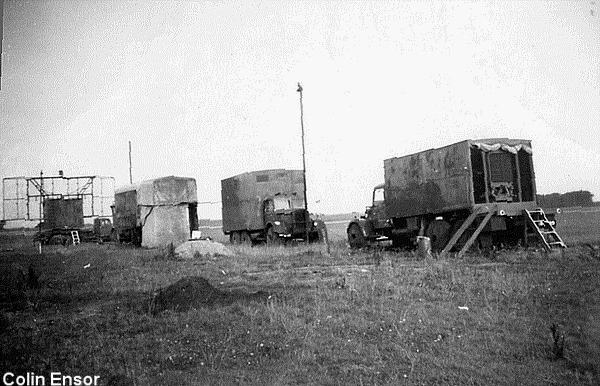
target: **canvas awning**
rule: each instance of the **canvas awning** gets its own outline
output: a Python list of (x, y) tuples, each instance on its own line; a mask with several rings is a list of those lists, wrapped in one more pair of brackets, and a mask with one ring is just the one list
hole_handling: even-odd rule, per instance
[(484, 151), (494, 151), (501, 150), (509, 152), (516, 155), (518, 151), (522, 149), (529, 154), (532, 154), (532, 148), (524, 144), (519, 144), (511, 145), (504, 143), (497, 143), (491, 144), (480, 142), (472, 142), (471, 145), (480, 149)]

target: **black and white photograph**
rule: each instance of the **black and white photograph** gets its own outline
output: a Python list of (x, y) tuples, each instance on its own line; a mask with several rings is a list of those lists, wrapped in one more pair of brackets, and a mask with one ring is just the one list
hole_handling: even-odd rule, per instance
[(600, 25), (598, 0), (0, 0), (0, 363), (1, 386), (381, 385), (600, 385)]

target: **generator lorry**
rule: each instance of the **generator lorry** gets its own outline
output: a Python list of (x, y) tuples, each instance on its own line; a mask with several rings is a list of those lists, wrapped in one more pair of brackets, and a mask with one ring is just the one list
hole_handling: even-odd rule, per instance
[(244, 173), (222, 180), (222, 208), (223, 230), (224, 234), (229, 236), (231, 244), (251, 244), (257, 242), (265, 241), (269, 244), (278, 244), (289, 240), (300, 239), (305, 240), (307, 232), (309, 241), (319, 240), (321, 231), (325, 226), (322, 220), (312, 217), (306, 209), (304, 201), (304, 183), (302, 170), (271, 169)]
[(39, 231), (36, 236), (36, 240), (46, 244), (58, 243), (63, 244), (75, 241), (94, 241), (101, 242), (111, 240), (114, 234), (114, 230), (110, 218), (104, 217), (93, 217), (93, 224), (85, 224), (84, 219), (83, 198), (79, 197), (54, 197), (52, 198), (46, 198), (43, 203), (43, 221), (38, 225)]
[(428, 237), (433, 250), (445, 254), (454, 249), (459, 249), (461, 255), (476, 242), (482, 248), (513, 244), (527, 245), (529, 238), (537, 237), (546, 249), (566, 246), (554, 228), (555, 222), (551, 215), (540, 209), (536, 201), (536, 189), (532, 155), (531, 140), (494, 138), (477, 140), (465, 140), (448, 146), (384, 160), (384, 183), (374, 188), (372, 205), (367, 208), (364, 215), (351, 221), (347, 228), (348, 243), (355, 249), (377, 241), (388, 240), (396, 247), (413, 247), (418, 237)]

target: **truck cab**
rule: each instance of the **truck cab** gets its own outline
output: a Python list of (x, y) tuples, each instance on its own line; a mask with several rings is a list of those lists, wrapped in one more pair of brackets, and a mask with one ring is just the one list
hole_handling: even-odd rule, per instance
[(380, 184), (375, 187), (373, 191), (372, 204), (371, 206), (366, 208), (365, 216), (364, 217), (370, 220), (375, 228), (382, 228), (389, 227), (389, 223), (386, 219), (385, 200), (385, 184)]
[(302, 239), (306, 241), (320, 240), (319, 236), (325, 229), (324, 223), (320, 220), (311, 218), (305, 205), (304, 170), (269, 169), (244, 173), (221, 180), (223, 233), (229, 236), (231, 244), (241, 244), (250, 245), (265, 241), (269, 244), (276, 244), (282, 241)]
[(115, 238), (114, 233), (114, 228), (112, 223), (110, 219), (105, 217), (94, 218), (93, 229), (93, 233), (96, 238), (100, 241), (109, 241), (114, 238)]
[(309, 214), (305, 208), (302, 200), (295, 196), (277, 195), (267, 198), (263, 202), (263, 219), (265, 226), (265, 236), (268, 244), (278, 243), (280, 239), (287, 240), (298, 238), (305, 238), (307, 227), (309, 232), (309, 238), (314, 235), (318, 225), (318, 220), (312, 220)]
[(392, 229), (390, 221), (386, 218), (385, 189), (385, 184), (380, 184), (374, 187), (372, 197), (372, 204), (365, 209), (365, 214), (351, 221), (347, 229), (348, 239), (350, 245), (354, 248), (358, 248), (364, 246), (370, 242), (380, 239), (386, 239), (390, 238)]

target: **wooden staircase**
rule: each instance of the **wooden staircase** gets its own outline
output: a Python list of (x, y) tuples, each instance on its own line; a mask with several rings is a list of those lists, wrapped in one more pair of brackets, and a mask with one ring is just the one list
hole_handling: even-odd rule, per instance
[(556, 231), (551, 221), (550, 222), (542, 209), (538, 207), (538, 209), (529, 211), (524, 209), (524, 213), (530, 226), (542, 244), (547, 253), (554, 247), (568, 248), (566, 245)]
[[(497, 205), (484, 206), (473, 212), (469, 216), (451, 238), (445, 248), (440, 252), (439, 257), (441, 258), (445, 257), (474, 222), (479, 217), (485, 215), (485, 216), (460, 250), (456, 256), (461, 259), (478, 237), (491, 218), (497, 211)], [(524, 215), (529, 226), (533, 230), (534, 235), (541, 241), (544, 248), (547, 252), (551, 251), (553, 247), (567, 248), (567, 247), (542, 209), (530, 210), (524, 210)]]
[(483, 229), (487, 224), (497, 209), (496, 205), (492, 206), (484, 206), (473, 212), (469, 216), (451, 238), (446, 246), (442, 251), (439, 256), (441, 258), (445, 257), (449, 252), (453, 248), (464, 233), (472, 224), (476, 218), (484, 214), (486, 215), (479, 224), (474, 232), (460, 250), (457, 256), (458, 258), (462, 258), (475, 241)]

